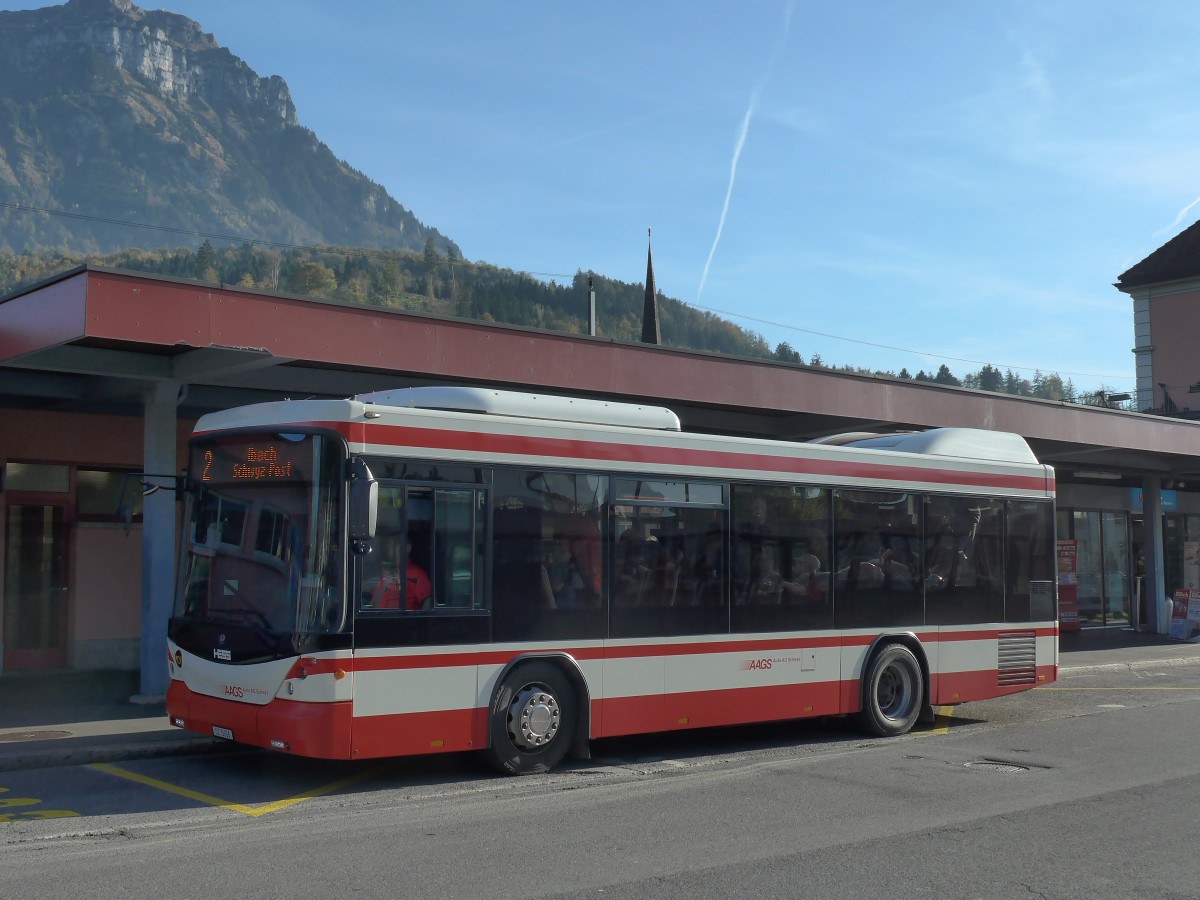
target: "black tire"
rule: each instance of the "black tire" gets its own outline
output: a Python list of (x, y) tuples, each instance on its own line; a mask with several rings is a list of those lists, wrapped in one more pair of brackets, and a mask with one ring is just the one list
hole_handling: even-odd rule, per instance
[(484, 752), (485, 760), (502, 774), (517, 775), (547, 773), (564, 758), (573, 740), (577, 714), (576, 694), (566, 676), (556, 665), (541, 660), (519, 665), (505, 676), (494, 697), (489, 713), (489, 746)]
[(924, 705), (924, 685), (921, 667), (913, 653), (902, 644), (892, 643), (884, 646), (873, 655), (867, 665), (862, 683), (862, 709), (857, 718), (859, 727), (867, 733), (878, 736), (894, 736), (907, 733), (914, 725)]

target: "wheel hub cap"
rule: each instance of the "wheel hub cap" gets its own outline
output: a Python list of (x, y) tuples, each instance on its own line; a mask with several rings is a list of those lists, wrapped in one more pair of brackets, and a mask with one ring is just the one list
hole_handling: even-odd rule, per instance
[(561, 720), (561, 711), (555, 696), (539, 687), (527, 686), (516, 695), (510, 708), (509, 733), (515, 745), (521, 749), (530, 750), (539, 749), (552, 741), (558, 731)]

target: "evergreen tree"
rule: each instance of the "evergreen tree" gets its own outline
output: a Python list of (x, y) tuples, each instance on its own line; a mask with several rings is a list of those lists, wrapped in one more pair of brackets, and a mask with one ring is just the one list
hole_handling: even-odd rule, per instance
[(799, 363), (803, 364), (804, 360), (800, 353), (796, 351), (786, 342), (780, 342), (776, 347), (773, 354), (776, 359), (781, 361)]
[(1004, 376), (999, 370), (989, 364), (985, 364), (978, 374), (978, 387), (982, 390), (994, 392), (1002, 392), (1004, 384)]
[(962, 383), (954, 376), (946, 365), (942, 364), (939, 368), (936, 374), (932, 379), (935, 383), (946, 385), (958, 386)]
[(216, 263), (216, 252), (210, 241), (206, 238), (196, 253), (196, 265), (199, 274), (209, 270), (215, 271)]
[(195, 257), (195, 269), (194, 276), (200, 280), (208, 282), (220, 282), (221, 278), (217, 266), (217, 258), (216, 253), (210, 241), (206, 239), (197, 251)]

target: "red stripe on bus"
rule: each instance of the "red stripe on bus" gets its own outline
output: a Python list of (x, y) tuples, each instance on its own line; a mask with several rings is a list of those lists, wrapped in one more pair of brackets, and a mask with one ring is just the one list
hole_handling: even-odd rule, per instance
[(876, 462), (856, 462), (748, 453), (737, 451), (692, 449), (618, 442), (606, 442), (378, 424), (338, 422), (307, 422), (294, 425), (330, 429), (340, 434), (351, 443), (383, 445), (414, 451), (454, 451), (481, 455), (492, 454), (559, 458), (579, 462), (595, 461), (634, 463), (653, 468), (663, 466), (727, 469), (887, 481), (906, 481), (918, 484), (947, 484), (1053, 492), (1053, 479), (1043, 474), (1023, 475), (937, 469)]
[[(519, 657), (544, 655), (549, 656), (564, 654), (578, 661), (590, 661), (734, 653), (756, 653), (784, 651), (818, 647), (853, 646), (856, 642), (852, 639), (824, 638), (818, 639), (752, 641), (711, 642), (680, 644), (630, 645), (573, 648), (558, 646), (551, 648), (533, 646), (511, 650), (466, 651), (440, 654), (358, 657), (352, 663), (354, 671), (374, 671), (485, 665), (502, 666)], [(874, 637), (863, 636), (862, 644), (868, 644)]]

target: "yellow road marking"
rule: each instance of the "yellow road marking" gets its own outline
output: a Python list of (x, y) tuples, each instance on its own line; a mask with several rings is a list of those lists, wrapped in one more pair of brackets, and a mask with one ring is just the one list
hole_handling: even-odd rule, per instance
[(936, 709), (935, 725), (926, 733), (937, 735), (942, 735), (948, 733), (951, 723), (954, 706), (937, 706)]
[(110, 764), (96, 763), (89, 767), (129, 780), (210, 805), (257, 817), (293, 806), (305, 800), (325, 795), (367, 779), (379, 773), (378, 768), (277, 801), (257, 806), (251, 806), (232, 802), (124, 769)]

